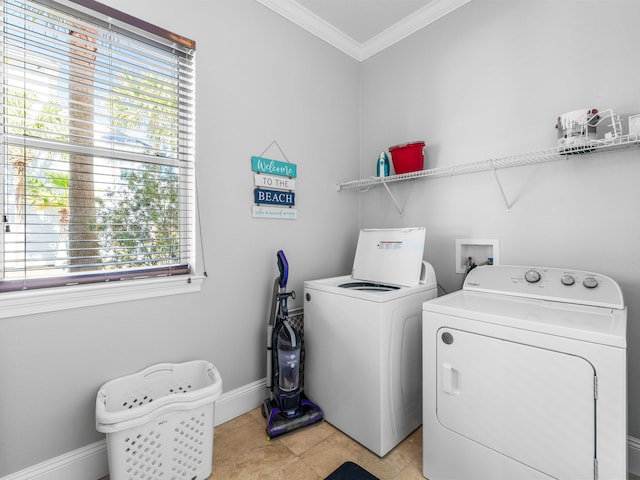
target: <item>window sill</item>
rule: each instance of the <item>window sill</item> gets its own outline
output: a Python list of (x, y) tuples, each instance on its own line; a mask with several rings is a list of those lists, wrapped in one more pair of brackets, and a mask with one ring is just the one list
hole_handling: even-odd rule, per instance
[(16, 292), (8, 292), (0, 294), (0, 318), (4, 318), (78, 308), (180, 294), (200, 292), (204, 276), (195, 276), (181, 275), (179, 276), (144, 279), (114, 281), (105, 283), (69, 286)]

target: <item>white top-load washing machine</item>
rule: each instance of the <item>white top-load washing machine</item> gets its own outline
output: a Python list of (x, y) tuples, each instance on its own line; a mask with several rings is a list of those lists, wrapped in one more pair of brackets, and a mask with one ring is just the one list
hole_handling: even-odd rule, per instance
[(423, 261), (425, 228), (364, 229), (360, 233), (351, 275), (304, 282), (305, 376), (305, 393), (322, 408), (326, 420), (379, 456), (384, 455), (421, 424), (422, 409), (421, 315), (423, 302), (437, 296), (436, 277), (431, 265)]
[(423, 474), (430, 480), (497, 479), (627, 479), (626, 333), (627, 313), (618, 283), (606, 276), (586, 271), (508, 266), (486, 266), (473, 269), (466, 279), (462, 290), (425, 303), (423, 307), (424, 399), (423, 426)]

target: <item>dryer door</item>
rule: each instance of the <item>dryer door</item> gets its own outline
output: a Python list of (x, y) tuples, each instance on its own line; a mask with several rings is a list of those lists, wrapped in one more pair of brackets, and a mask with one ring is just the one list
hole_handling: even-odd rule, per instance
[(441, 328), (438, 333), (437, 348), (437, 417), (445, 427), (487, 447), (555, 478), (572, 479), (594, 478), (595, 430), (594, 370), (591, 364), (583, 358), (568, 354), (450, 328)]

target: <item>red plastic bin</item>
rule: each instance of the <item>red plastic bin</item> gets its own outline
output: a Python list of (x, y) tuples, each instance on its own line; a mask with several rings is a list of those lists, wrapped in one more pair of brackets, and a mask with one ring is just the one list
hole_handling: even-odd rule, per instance
[(424, 153), (425, 141), (418, 141), (416, 142), (406, 143), (390, 147), (389, 149), (392, 159), (393, 166), (396, 174), (400, 174), (424, 170)]

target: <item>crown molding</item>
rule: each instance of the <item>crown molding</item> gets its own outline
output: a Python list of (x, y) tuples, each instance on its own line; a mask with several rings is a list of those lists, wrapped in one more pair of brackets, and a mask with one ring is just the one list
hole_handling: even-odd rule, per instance
[(360, 44), (326, 21), (307, 9), (303, 7), (293, 0), (256, 0), (256, 1), (289, 20), (352, 57), (358, 59), (361, 48)]
[(434, 0), (429, 3), (404, 19), (392, 25), (365, 43), (360, 45), (358, 61), (362, 61), (380, 52), (414, 33), (468, 3), (471, 0)]
[(361, 62), (387, 48), (469, 2), (471, 0), (434, 0), (407, 17), (391, 26), (365, 43), (359, 43), (326, 21), (293, 0), (256, 0), (256, 1), (289, 20), (355, 59)]

